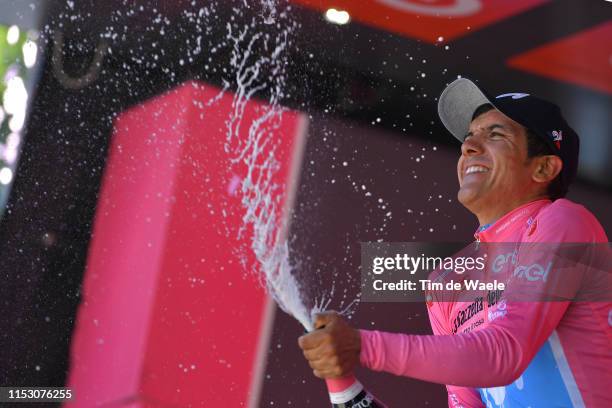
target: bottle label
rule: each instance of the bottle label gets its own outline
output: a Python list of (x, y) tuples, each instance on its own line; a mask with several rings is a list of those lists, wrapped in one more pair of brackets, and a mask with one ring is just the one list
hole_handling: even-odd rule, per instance
[(375, 399), (368, 391), (362, 390), (352, 399), (342, 403), (337, 403), (333, 402), (333, 408), (374, 408), (379, 406), (375, 401)]

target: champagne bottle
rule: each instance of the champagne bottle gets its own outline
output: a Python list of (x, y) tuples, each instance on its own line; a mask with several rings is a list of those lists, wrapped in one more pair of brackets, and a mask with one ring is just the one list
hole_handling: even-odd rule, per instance
[(331, 402), (333, 408), (386, 408), (386, 405), (383, 404), (368, 392), (358, 380), (353, 376), (346, 377), (335, 379), (327, 379), (326, 382)]

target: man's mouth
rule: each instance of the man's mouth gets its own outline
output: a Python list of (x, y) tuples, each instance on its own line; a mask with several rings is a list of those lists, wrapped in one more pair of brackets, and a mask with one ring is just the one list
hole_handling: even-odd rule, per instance
[(475, 165), (470, 165), (472, 166), (468, 166), (465, 171), (465, 175), (467, 175), (477, 173), (484, 173), (489, 172), (489, 169), (483, 166)]

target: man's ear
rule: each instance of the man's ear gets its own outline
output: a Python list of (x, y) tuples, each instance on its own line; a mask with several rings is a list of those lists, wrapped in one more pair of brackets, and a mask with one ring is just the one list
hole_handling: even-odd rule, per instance
[(537, 182), (542, 183), (548, 182), (554, 180), (561, 171), (563, 166), (562, 160), (558, 156), (554, 155), (546, 155), (542, 156), (536, 157), (536, 165), (533, 172), (532, 176), (533, 180)]

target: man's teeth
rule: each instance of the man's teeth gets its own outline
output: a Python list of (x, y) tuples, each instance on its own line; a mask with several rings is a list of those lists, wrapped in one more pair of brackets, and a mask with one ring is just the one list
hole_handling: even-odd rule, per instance
[(478, 173), (482, 173), (490, 171), (486, 168), (482, 166), (469, 166), (466, 170), (465, 174)]

